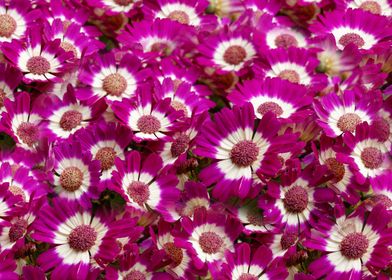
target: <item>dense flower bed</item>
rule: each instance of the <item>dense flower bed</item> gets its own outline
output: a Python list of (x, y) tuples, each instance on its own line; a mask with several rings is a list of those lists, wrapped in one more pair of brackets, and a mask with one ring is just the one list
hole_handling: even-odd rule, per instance
[(231, 279), (235, 280), (282, 279), (308, 280), (313, 279), (353, 280), (388, 279), (392, 276), (392, 164), (392, 89), (390, 85), (392, 64), (392, 1), (386, 0), (160, 0), (0, 0), (0, 279), (123, 279), (127, 280), (170, 279)]

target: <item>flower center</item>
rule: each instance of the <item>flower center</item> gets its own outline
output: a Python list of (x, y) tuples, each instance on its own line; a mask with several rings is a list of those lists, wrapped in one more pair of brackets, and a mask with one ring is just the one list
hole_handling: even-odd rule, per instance
[(303, 187), (299, 186), (294, 186), (289, 190), (285, 193), (285, 197), (283, 200), (284, 206), (288, 212), (295, 213), (300, 213), (305, 210), (308, 204), (308, 194), (306, 190)]
[(12, 36), (12, 35), (15, 31), (17, 27), (17, 25), (16, 21), (12, 17), (7, 14), (2, 14), (4, 15), (0, 15), (0, 37), (6, 37), (8, 38)]
[(224, 61), (229, 64), (234, 65), (238, 65), (244, 61), (247, 55), (246, 50), (241, 46), (240, 46), (234, 45), (236, 46), (231, 46), (228, 48), (226, 50), (223, 56)]
[(14, 222), (10, 228), (8, 235), (11, 242), (15, 242), (24, 236), (27, 230), (28, 224), (29, 223), (25, 220), (20, 218)]
[(183, 253), (182, 249), (175, 246), (173, 242), (166, 242), (163, 247), (166, 253), (170, 258), (173, 262), (174, 267), (175, 266), (178, 266), (182, 261), (183, 257)]
[(338, 183), (344, 177), (345, 171), (344, 165), (336, 160), (336, 158), (328, 158), (325, 162), (330, 172), (332, 173)]
[(61, 41), (60, 47), (66, 52), (72, 52), (75, 59), (77, 56), (77, 50), (73, 44), (69, 42), (63, 41), (62, 43)]
[(172, 11), (168, 16), (169, 19), (175, 20), (183, 24), (189, 24), (190, 20), (189, 21), (189, 16), (183, 11)]
[(142, 133), (151, 134), (158, 132), (161, 127), (161, 123), (160, 122), (155, 116), (149, 115), (144, 115), (139, 118), (137, 122), (137, 126)]
[(235, 164), (239, 166), (246, 167), (251, 165), (257, 158), (259, 154), (259, 148), (254, 142), (246, 140), (243, 140), (236, 144), (235, 144), (230, 153), (230, 155), (231, 161)]
[(180, 134), (172, 143), (170, 149), (171, 153), (173, 157), (177, 157), (183, 153), (187, 150), (190, 139), (187, 134)]
[(70, 110), (66, 112), (61, 116), (60, 123), (59, 123), (61, 128), (66, 131), (70, 131), (74, 129), (81, 124), (82, 118), (83, 117), (81, 113), (78, 111), (74, 110)]
[(144, 183), (137, 181), (133, 181), (129, 186), (127, 190), (127, 193), (129, 196), (133, 201), (141, 206), (146, 203), (150, 196), (150, 191), (148, 185)]
[(339, 39), (339, 43), (344, 47), (351, 43), (352, 43), (358, 47), (359, 48), (361, 48), (365, 43), (364, 39), (359, 35), (355, 33), (348, 33), (344, 35)]
[(362, 257), (366, 252), (369, 245), (369, 242), (366, 236), (361, 233), (350, 233), (344, 238), (340, 244), (340, 250), (342, 255), (349, 259), (357, 259)]
[(387, 196), (383, 194), (377, 194), (379, 195), (375, 195), (372, 199), (375, 204), (380, 204), (384, 206), (384, 207), (388, 209), (392, 207), (392, 200)]
[(184, 103), (181, 102), (176, 100), (174, 100), (171, 102), (171, 106), (172, 106), (174, 110), (179, 111), (181, 110), (184, 111), (185, 116), (188, 116), (188, 112), (187, 108)]
[(146, 280), (145, 274), (141, 272), (136, 270), (133, 270), (128, 273), (127, 274), (123, 279), (126, 280)]
[(281, 34), (275, 38), (275, 45), (278, 47), (284, 48), (295, 47), (299, 44), (298, 43), (295, 37), (289, 34)]
[(256, 211), (252, 211), (247, 214), (247, 219), (249, 223), (250, 224), (256, 226), (262, 226), (263, 223), (262, 219), (262, 215)]
[(280, 116), (283, 112), (283, 110), (281, 107), (281, 106), (274, 102), (264, 102), (266, 103), (262, 103), (257, 109), (257, 112), (262, 115), (266, 114), (268, 112), (273, 112), (276, 116)]
[(221, 248), (224, 242), (222, 238), (220, 236), (213, 232), (204, 232), (200, 235), (199, 240), (199, 244), (203, 252), (209, 254), (214, 254), (220, 251)]
[(95, 229), (88, 225), (79, 225), (71, 231), (70, 235), (68, 237), (69, 246), (75, 250), (84, 252), (90, 250), (94, 245), (97, 238), (97, 233)]
[(381, 142), (384, 142), (388, 140), (390, 135), (390, 126), (389, 122), (386, 119), (379, 117), (373, 121), (373, 125), (376, 131), (376, 134), (378, 138)]
[(373, 169), (379, 168), (382, 165), (383, 161), (384, 158), (382, 153), (379, 149), (372, 147), (367, 147), (365, 148), (364, 148), (361, 154), (361, 159), (366, 168)]
[(31, 74), (42, 75), (46, 73), (50, 70), (50, 62), (45, 58), (41, 56), (34, 56), (30, 58), (29, 58), (26, 65), (29, 72), (33, 73)]
[(63, 189), (69, 192), (73, 192), (77, 190), (81, 187), (83, 180), (83, 174), (81, 170), (79, 168), (75, 167), (68, 167), (63, 170), (63, 171), (60, 176), (60, 184)]
[(340, 117), (337, 123), (337, 126), (341, 131), (346, 132), (354, 132), (356, 128), (356, 126), (362, 122), (361, 118), (356, 114), (354, 113), (346, 113)]
[(127, 6), (133, 2), (133, 0), (114, 0), (115, 3), (120, 6)]
[(363, 10), (370, 12), (374, 14), (381, 14), (382, 10), (380, 5), (375, 1), (365, 1), (358, 7), (361, 8)]
[(256, 276), (252, 274), (248, 273), (244, 273), (237, 279), (240, 280), (257, 280), (260, 279)]
[(294, 245), (297, 239), (297, 234), (296, 234), (293, 232), (286, 232), (282, 235), (280, 243), (282, 247), (283, 250), (285, 250), (289, 248)]
[(19, 138), (24, 143), (30, 147), (32, 147), (39, 139), (39, 131), (37, 126), (31, 123), (27, 122), (22, 122), (19, 126), (16, 133)]
[(102, 171), (103, 170), (108, 170), (114, 165), (115, 157), (116, 159), (116, 154), (115, 150), (111, 147), (104, 147), (99, 149), (95, 156), (95, 159), (100, 161)]
[(112, 96), (120, 96), (123, 94), (127, 87), (127, 82), (125, 78), (121, 75), (118, 73), (113, 73), (115, 74), (111, 74), (104, 78), (103, 83), (103, 88), (106, 92), (108, 94)]
[(17, 196), (21, 196), (24, 202), (25, 200), (26, 202), (26, 195), (22, 188), (19, 187), (14, 185), (10, 185), (8, 189), (13, 195)]
[(151, 45), (151, 50), (152, 52), (156, 52), (168, 54), (169, 52), (169, 45), (167, 43), (163, 42), (157, 42)]
[(293, 83), (299, 83), (300, 81), (300, 77), (298, 73), (294, 70), (284, 70), (280, 72), (278, 76), (279, 77), (282, 79), (287, 80)]

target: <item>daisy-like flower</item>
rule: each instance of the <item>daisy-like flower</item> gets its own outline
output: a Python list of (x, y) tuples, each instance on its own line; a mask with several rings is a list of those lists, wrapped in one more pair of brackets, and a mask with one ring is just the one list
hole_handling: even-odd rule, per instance
[(82, 82), (88, 86), (87, 88), (80, 88), (77, 92), (78, 98), (93, 102), (100, 98), (105, 97), (108, 102), (120, 101), (126, 98), (130, 98), (134, 97), (137, 88), (147, 75), (146, 71), (140, 71), (141, 67), (141, 63), (137, 57), (131, 54), (127, 54), (122, 57), (118, 66), (113, 52), (110, 52), (103, 55), (96, 55), (94, 58), (96, 64), (91, 64), (90, 61), (86, 61), (85, 68), (84, 70), (80, 71), (79, 78)]
[(260, 246), (252, 252), (251, 247), (246, 243), (236, 245), (235, 252), (227, 252), (226, 257), (227, 263), (223, 264), (223, 270), (218, 272), (216, 276), (223, 277), (218, 279), (233, 280), (241, 280), (245, 279), (249, 280), (264, 279), (285, 279), (288, 274), (287, 269), (280, 263), (273, 265), (268, 265), (272, 262), (273, 258), (271, 251), (266, 246)]
[(391, 163), (390, 154), (384, 143), (379, 141), (375, 129), (366, 123), (358, 125), (354, 135), (350, 133), (345, 134), (343, 140), (348, 150), (338, 153), (338, 159), (350, 165), (354, 171), (358, 182), (364, 183), (367, 178), (371, 179), (391, 169)]
[(0, 186), (0, 217), (1, 219), (13, 217), (18, 211), (17, 207), (15, 207), (16, 204), (21, 201), (21, 197), (15, 195), (9, 191), (9, 184), (7, 183), (1, 183)]
[(10, 43), (3, 43), (1, 49), (6, 57), (18, 68), (22, 71), (24, 75), (23, 80), (27, 83), (33, 82), (60, 81), (62, 80), (58, 76), (62, 74), (70, 65), (65, 61), (73, 56), (71, 52), (65, 52), (60, 46), (60, 40), (56, 40), (51, 42), (43, 42), (41, 31), (39, 27), (30, 28), (27, 38), (27, 44), (23, 44), (23, 42), (14, 40)]
[(0, 113), (4, 111), (5, 110), (4, 105), (4, 101), (7, 99), (14, 100), (14, 94), (13, 92), (15, 89), (19, 84), (22, 78), (22, 75), (20, 71), (16, 68), (12, 67), (8, 64), (6, 64), (0, 63)]
[(340, 96), (334, 93), (331, 93), (325, 96), (320, 100), (314, 101), (314, 109), (320, 119), (316, 121), (323, 129), (326, 135), (330, 137), (336, 137), (344, 133), (349, 132), (354, 133), (357, 125), (366, 122), (370, 123), (373, 121), (375, 112), (379, 109), (378, 104), (375, 100), (374, 96), (370, 97), (366, 96), (361, 92), (347, 90)]
[(80, 101), (76, 99), (73, 89), (69, 89), (62, 100), (54, 96), (48, 96), (45, 101), (48, 107), (41, 108), (40, 113), (43, 119), (42, 126), (44, 135), (48, 137), (50, 140), (67, 139), (82, 128), (90, 125), (92, 121), (100, 117), (107, 107), (104, 101), (100, 100), (91, 105), (87, 105), (86, 102)]
[(323, 223), (324, 227), (320, 227), (318, 231), (312, 231), (311, 239), (305, 240), (305, 245), (310, 248), (316, 249), (328, 253), (311, 263), (309, 268), (313, 276), (319, 278), (325, 276), (327, 280), (332, 279), (350, 279), (357, 280), (362, 279), (362, 271), (365, 267), (372, 268), (384, 268), (391, 260), (391, 255), (387, 248), (392, 244), (390, 231), (387, 227), (391, 217), (381, 205), (377, 205), (370, 213), (366, 220), (363, 213), (355, 213), (348, 217), (344, 217), (344, 207), (335, 208), (337, 213), (335, 223)]
[(392, 34), (391, 22), (385, 17), (369, 13), (360, 9), (348, 9), (346, 12), (336, 11), (330, 13), (326, 13), (319, 18), (320, 22), (315, 22), (310, 28), (314, 33), (316, 35), (325, 35), (332, 34), (334, 37), (338, 47), (341, 51), (346, 45), (353, 44), (363, 51), (375, 50), (375, 47), (385, 45), (386, 48), (389, 43), (387, 42), (382, 43), (381, 41)]
[(369, 0), (340, 0), (338, 1), (337, 2), (337, 8), (341, 8), (338, 6), (342, 6), (343, 9), (351, 8), (352, 9), (360, 9), (366, 11), (367, 11), (373, 14), (380, 15), (388, 17), (392, 16), (392, 2), (389, 0), (379, 0), (375, 1)]
[(139, 0), (87, 0), (88, 4), (95, 7), (104, 9), (108, 14), (129, 13), (133, 8), (137, 6), (139, 2), (142, 2)]
[(13, 137), (16, 142), (24, 149), (32, 150), (36, 149), (41, 141), (42, 130), (40, 125), (42, 120), (38, 113), (38, 109), (36, 105), (32, 104), (31, 103), (30, 95), (26, 92), (20, 92), (16, 97), (14, 102), (9, 101), (11, 100), (6, 100), (5, 103), (6, 112), (3, 112), (3, 117), (2, 119), (6, 132)]
[(55, 199), (52, 206), (48, 205), (40, 210), (38, 218), (34, 224), (34, 232), (31, 236), (37, 240), (51, 244), (53, 247), (41, 254), (37, 260), (44, 272), (53, 269), (50, 276), (55, 279), (67, 278), (68, 279), (85, 279), (89, 271), (93, 269), (93, 261), (98, 261), (102, 263), (113, 261), (119, 251), (119, 247), (115, 246), (116, 242), (116, 238), (124, 237), (131, 234), (135, 225), (135, 220), (124, 218), (116, 221), (113, 217), (104, 215), (100, 212), (93, 214), (89, 211), (80, 209), (77, 204), (61, 199)]
[(80, 144), (76, 142), (62, 142), (54, 148), (54, 167), (53, 167), (55, 191), (60, 197), (73, 201), (77, 201), (86, 208), (91, 207), (90, 199), (96, 199), (99, 195), (99, 188), (98, 190), (100, 164), (98, 160), (92, 160), (91, 154), (88, 152), (83, 152)]
[(228, 99), (236, 105), (242, 105), (249, 102), (253, 105), (256, 117), (260, 119), (268, 112), (274, 113), (279, 119), (290, 120), (297, 120), (309, 115), (309, 110), (302, 109), (311, 103), (312, 99), (308, 93), (306, 88), (300, 85), (293, 84), (287, 81), (276, 78), (272, 79), (268, 78), (262, 82), (256, 79), (245, 81), (242, 85), (238, 85), (238, 90), (234, 90), (229, 94)]
[(207, 188), (204, 184), (199, 182), (187, 181), (184, 185), (184, 189), (181, 195), (181, 201), (179, 202), (176, 211), (182, 216), (192, 217), (196, 209), (200, 208), (204, 208), (208, 210), (210, 209), (210, 197)]
[(209, 212), (204, 208), (199, 208), (194, 213), (193, 220), (185, 216), (181, 221), (181, 224), (185, 232), (186, 236), (175, 238), (175, 243), (184, 248), (187, 249), (192, 258), (195, 267), (199, 269), (203, 268), (206, 264), (210, 267), (217, 267), (224, 259), (226, 251), (234, 252), (234, 240), (238, 237), (242, 230), (241, 224), (236, 219), (224, 214), (216, 212)]
[(268, 113), (264, 115), (259, 124), (255, 126), (255, 116), (251, 103), (246, 103), (242, 107), (236, 106), (232, 110), (225, 108), (215, 116), (214, 121), (207, 122), (203, 127), (199, 137), (196, 142), (195, 154), (217, 160), (217, 161), (202, 170), (199, 177), (202, 181), (208, 185), (216, 183), (213, 194), (220, 199), (224, 199), (231, 195), (235, 195), (245, 198), (251, 190), (256, 172), (260, 172), (268, 176), (272, 176), (277, 172), (281, 165), (276, 153), (290, 142), (293, 142), (294, 135), (277, 136), (280, 125), (273, 113)]
[(391, 96), (384, 100), (382, 108), (378, 110), (377, 115), (374, 120), (373, 119), (372, 125), (376, 131), (377, 136), (378, 134), (378, 139), (385, 144), (388, 150), (392, 153), (392, 96)]
[(118, 159), (114, 162), (118, 171), (113, 171), (112, 179), (113, 185), (113, 190), (119, 193), (126, 201), (129, 206), (138, 210), (145, 212), (151, 209), (157, 211), (167, 220), (172, 222), (172, 218), (168, 210), (173, 208), (179, 197), (179, 192), (176, 186), (178, 181), (175, 175), (163, 170), (163, 163), (161, 158), (155, 154), (151, 154), (142, 160), (142, 155), (136, 151), (131, 151), (126, 157), (124, 161)]
[(92, 157), (100, 162), (101, 171), (101, 175), (100, 179), (102, 183), (107, 183), (111, 178), (112, 171), (117, 169), (114, 164), (116, 158), (125, 159), (124, 150), (131, 141), (132, 137), (131, 131), (126, 127), (119, 124), (111, 123), (101, 122), (83, 131), (77, 135), (77, 138), (81, 143), (83, 150), (87, 150), (91, 153)]
[(40, 16), (40, 10), (36, 9), (32, 9), (30, 1), (24, 0), (17, 1), (0, 1), (0, 42), (9, 42), (15, 39), (23, 39), (26, 33), (28, 28), (32, 26), (33, 22)]
[(125, 100), (120, 103), (118, 102), (114, 103), (112, 107), (114, 112), (123, 123), (129, 126), (134, 133), (134, 140), (138, 141), (147, 140), (158, 140), (167, 138), (166, 134), (171, 132), (177, 128), (179, 119), (184, 116), (183, 110), (177, 111), (173, 109), (169, 98), (155, 102), (151, 92), (150, 93), (145, 89), (137, 96), (137, 101)]
[(290, 47), (291, 48), (285, 49), (278, 48), (268, 51), (264, 56), (270, 66), (266, 71), (266, 77), (278, 77), (282, 79), (287, 80), (290, 82), (306, 86), (315, 91), (323, 88), (326, 84), (326, 76), (323, 74), (319, 74), (315, 73), (316, 68), (319, 64), (316, 54), (310, 50)]
[(136, 52), (138, 51), (144, 53), (152, 53), (156, 55), (168, 56), (180, 47), (182, 43), (187, 37), (188, 30), (186, 26), (174, 21), (167, 19), (157, 19), (152, 22), (144, 20), (144, 21), (133, 23), (133, 26), (127, 26), (126, 30), (117, 37), (118, 41), (125, 46), (131, 48)]
[(199, 62), (204, 65), (216, 68), (220, 72), (226, 73), (229, 72), (238, 72), (251, 63), (256, 54), (256, 52), (254, 44), (249, 33), (244, 30), (240, 29), (235, 32), (228, 32), (226, 28), (224, 28), (217, 34), (206, 38), (201, 41), (198, 48), (201, 55), (198, 59)]

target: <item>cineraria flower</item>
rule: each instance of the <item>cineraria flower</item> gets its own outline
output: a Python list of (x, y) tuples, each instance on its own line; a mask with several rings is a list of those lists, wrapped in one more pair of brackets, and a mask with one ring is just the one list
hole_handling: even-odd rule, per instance
[(290, 47), (287, 49), (282, 49), (280, 48), (271, 50), (265, 53), (264, 56), (270, 66), (266, 71), (266, 77), (278, 77), (281, 79), (287, 80), (290, 82), (306, 86), (314, 90), (322, 89), (326, 84), (326, 76), (323, 74), (315, 74), (316, 67), (320, 64), (314, 52), (304, 49)]
[(326, 135), (330, 137), (336, 137), (344, 133), (349, 132), (354, 133), (357, 125), (365, 122), (370, 123), (373, 121), (375, 112), (379, 109), (378, 104), (375, 100), (374, 96), (366, 96), (361, 92), (347, 90), (340, 96), (334, 93), (331, 93), (325, 96), (319, 101), (318, 100), (314, 102), (314, 109), (320, 119), (316, 121), (323, 129)]
[(40, 14), (40, 10), (36, 9), (31, 10), (31, 5), (30, 1), (24, 0), (20, 0), (16, 1), (0, 1), (0, 43), (5, 42), (10, 42), (14, 39), (23, 39), (27, 31), (32, 25), (35, 20), (39, 18)]
[(146, 76), (146, 71), (140, 71), (141, 67), (141, 63), (137, 57), (131, 54), (127, 54), (122, 57), (118, 66), (113, 52), (110, 52), (103, 55), (98, 55), (94, 56), (95, 65), (88, 60), (85, 65), (85, 69), (80, 71), (79, 76), (80, 81), (89, 86), (88, 88), (79, 88), (77, 92), (78, 98), (93, 102), (100, 98), (104, 97), (109, 101), (120, 101), (126, 98), (130, 98), (134, 97), (137, 88)]
[(14, 100), (14, 93), (13, 93), (15, 89), (19, 84), (22, 78), (22, 74), (21, 73), (18, 69), (13, 67), (8, 64), (6, 64), (0, 63), (0, 113), (4, 111), (5, 110), (4, 105), (4, 101), (7, 99)]
[(344, 10), (345, 9), (349, 8), (354, 9), (359, 9), (370, 12), (370, 13), (378, 15), (382, 15), (388, 17), (392, 16), (392, 4), (390, 0), (379, 0), (375, 1), (367, 0), (338, 0), (340, 1), (336, 1), (339, 9), (339, 5), (342, 5)]
[(229, 94), (228, 99), (236, 105), (242, 105), (245, 103), (250, 102), (254, 108), (256, 117), (260, 119), (268, 112), (274, 113), (279, 119), (290, 120), (297, 120), (310, 114), (308, 110), (302, 108), (310, 104), (312, 100), (305, 87), (275, 78), (272, 79), (268, 78), (266, 80), (260, 81), (256, 79), (244, 81), (243, 85), (238, 85), (238, 90), (234, 90)]
[(377, 115), (374, 120), (373, 119), (372, 125), (376, 131), (379, 140), (384, 143), (388, 150), (392, 153), (392, 98), (391, 96), (384, 100), (382, 108), (378, 110)]
[(155, 102), (151, 92), (144, 89), (137, 97), (137, 100), (125, 100), (122, 102), (115, 102), (112, 107), (114, 112), (123, 123), (129, 126), (134, 133), (134, 140), (138, 141), (147, 140), (163, 140), (167, 138), (166, 134), (171, 132), (177, 128), (179, 119), (184, 116), (183, 110), (177, 111), (171, 107), (171, 103), (169, 98)]
[(241, 224), (235, 219), (227, 215), (215, 212), (209, 212), (204, 208), (196, 209), (192, 220), (188, 217), (184, 217), (181, 221), (181, 224), (184, 230), (184, 237), (175, 238), (175, 244), (188, 250), (188, 251), (192, 258), (194, 264), (197, 269), (202, 269), (206, 264), (210, 267), (217, 267), (224, 259), (226, 251), (234, 252), (234, 240), (238, 237), (242, 230)]
[(1, 49), (6, 57), (18, 68), (22, 71), (24, 75), (23, 80), (27, 83), (38, 81), (39, 82), (54, 81), (62, 81), (59, 77), (70, 65), (65, 61), (73, 56), (71, 52), (65, 52), (60, 46), (60, 40), (57, 40), (49, 42), (43, 42), (41, 32), (41, 28), (30, 28), (27, 39), (27, 44), (23, 44), (23, 42), (14, 40), (10, 43), (3, 43)]
[(181, 196), (181, 201), (178, 203), (176, 211), (182, 216), (192, 217), (195, 211), (200, 208), (204, 208), (208, 210), (210, 209), (210, 197), (205, 184), (199, 182), (187, 181), (184, 185), (183, 193), (182, 191)]
[(196, 141), (196, 147), (193, 153), (202, 156), (218, 160), (202, 170), (200, 174), (200, 179), (208, 185), (215, 183), (214, 194), (217, 198), (222, 199), (228, 198), (229, 195), (236, 195), (243, 198), (247, 196), (251, 189), (256, 172), (260, 172), (268, 176), (273, 176), (280, 167), (281, 163), (277, 157), (276, 152), (289, 143), (294, 141), (295, 135), (288, 135), (276, 136), (280, 126), (278, 121), (272, 113), (268, 113), (264, 115), (259, 124), (255, 126), (255, 116), (251, 103), (246, 103), (242, 107), (236, 106), (231, 110), (227, 108), (222, 109), (215, 117), (214, 121), (207, 122), (203, 127), (199, 137)]
[(0, 183), (0, 218), (2, 219), (12, 217), (18, 210), (15, 206), (17, 203), (21, 201), (21, 196), (17, 196), (10, 192), (9, 189), (9, 184), (7, 183)]
[(90, 212), (79, 208), (77, 204), (61, 199), (55, 199), (52, 206), (48, 205), (40, 210), (38, 218), (34, 224), (35, 232), (31, 235), (34, 239), (54, 245), (38, 257), (38, 263), (45, 272), (52, 269), (51, 276), (54, 279), (85, 279), (90, 269), (92, 269), (93, 261), (108, 262), (112, 261), (117, 255), (119, 248), (116, 244), (116, 238), (124, 237), (132, 233), (136, 221), (129, 219), (115, 220), (111, 217), (98, 212), (94, 215)]
[(229, 33), (227, 32), (227, 28), (223, 28), (218, 34), (206, 38), (201, 41), (198, 48), (202, 56), (197, 59), (202, 65), (214, 67), (220, 72), (226, 73), (227, 72), (238, 72), (251, 63), (252, 59), (256, 56), (256, 50), (249, 34), (244, 30), (238, 30), (237, 32)]
[(325, 275), (327, 280), (332, 279), (350, 279), (357, 280), (362, 279), (362, 267), (368, 267), (369, 269), (382, 268), (392, 260), (391, 255), (387, 247), (391, 245), (390, 231), (387, 227), (391, 217), (382, 206), (376, 206), (370, 213), (366, 220), (363, 213), (355, 213), (348, 217), (344, 217), (344, 207), (335, 208), (337, 213), (335, 223), (323, 223), (324, 226), (316, 230), (312, 231), (311, 239), (305, 240), (305, 245), (311, 248), (328, 253), (312, 262), (309, 268), (313, 276), (319, 278)]
[(157, 154), (151, 154), (142, 160), (142, 155), (136, 151), (131, 151), (126, 157), (124, 161), (117, 159), (115, 163), (117, 171), (113, 171), (112, 178), (113, 186), (113, 190), (119, 193), (127, 202), (127, 204), (133, 208), (146, 212), (150, 209), (154, 210), (161, 214), (167, 220), (171, 222), (172, 218), (168, 210), (173, 208), (179, 197), (179, 192), (176, 188), (177, 183), (177, 179), (175, 175), (162, 170), (163, 164), (162, 160)]
[(98, 190), (100, 164), (98, 160), (92, 160), (92, 155), (88, 152), (83, 152), (80, 144), (76, 142), (63, 142), (54, 147), (53, 151), (54, 155), (54, 167), (53, 167), (55, 191), (60, 197), (65, 198), (71, 201), (76, 201), (85, 207), (91, 207), (90, 199), (95, 199), (99, 197), (99, 188)]
[(366, 123), (364, 123), (357, 126), (355, 133), (355, 136), (350, 133), (345, 134), (343, 138), (345, 145), (346, 143), (347, 150), (338, 154), (338, 159), (350, 165), (355, 171), (356, 178), (360, 183), (364, 183), (366, 178), (371, 179), (383, 173), (391, 168), (390, 154), (384, 143), (379, 141), (375, 129)]
[(353, 44), (360, 49), (366, 51), (374, 50), (377, 46), (381, 47), (385, 44), (388, 49), (387, 42), (382, 43), (382, 39), (386, 38), (392, 34), (392, 29), (390, 21), (385, 17), (369, 13), (360, 9), (349, 9), (344, 12), (337, 11), (326, 13), (322, 16), (319, 17), (320, 22), (316, 22), (309, 28), (317, 35), (323, 35), (332, 34), (334, 37), (338, 47), (341, 51), (346, 45)]
[(42, 134), (41, 127), (41, 118), (38, 113), (38, 109), (36, 104), (31, 104), (30, 95), (26, 92), (21, 92), (16, 96), (15, 101), (6, 100), (5, 103), (6, 112), (3, 112), (2, 117), (3, 115), (2, 121), (7, 133), (14, 138), (17, 143), (24, 149), (33, 150), (37, 148), (39, 144), (42, 140), (41, 135)]
[(264, 246), (260, 246), (252, 252), (251, 248), (248, 243), (243, 243), (237, 245), (234, 253), (229, 251), (226, 255), (227, 263), (223, 264), (223, 270), (218, 272), (216, 276), (220, 279), (241, 280), (272, 279), (285, 279), (288, 274), (286, 268), (281, 263), (270, 265), (273, 259), (271, 251)]

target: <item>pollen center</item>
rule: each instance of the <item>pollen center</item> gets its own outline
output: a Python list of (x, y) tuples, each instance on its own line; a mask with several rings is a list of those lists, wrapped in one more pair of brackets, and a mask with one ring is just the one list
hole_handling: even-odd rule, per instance
[(261, 105), (257, 108), (257, 112), (262, 115), (266, 114), (268, 112), (273, 112), (276, 116), (280, 116), (283, 112), (283, 110), (281, 107), (281, 106), (274, 102), (267, 102), (260, 104)]
[(280, 243), (282, 247), (283, 250), (285, 250), (289, 248), (294, 245), (297, 239), (297, 235), (293, 232), (287, 232), (282, 235)]
[(167, 54), (169, 53), (169, 45), (167, 43), (163, 42), (157, 42), (153, 44), (152, 44), (150, 48), (151, 51), (153, 52), (157, 52)]
[(142, 182), (136, 181), (134, 181), (128, 186), (127, 193), (129, 196), (133, 201), (141, 206), (146, 203), (150, 196), (150, 191), (148, 185)]
[(284, 70), (280, 72), (278, 76), (279, 77), (282, 79), (287, 80), (293, 83), (299, 83), (300, 81), (300, 77), (298, 73), (294, 70)]
[(82, 114), (78, 111), (74, 110), (70, 110), (66, 112), (62, 115), (62, 116), (59, 123), (61, 128), (66, 131), (70, 131), (74, 129), (81, 124), (82, 118)]
[(365, 1), (358, 7), (361, 8), (363, 10), (370, 12), (374, 14), (381, 14), (382, 10), (380, 5), (375, 1)]
[(248, 211), (247, 217), (246, 217), (249, 223), (250, 224), (256, 226), (261, 226), (263, 225), (262, 216), (259, 212), (255, 211), (250, 211), (249, 213)]
[(372, 147), (367, 147), (365, 148), (364, 148), (361, 154), (361, 159), (366, 168), (373, 169), (379, 168), (382, 165), (383, 161), (384, 158), (382, 153), (379, 149)]
[(104, 147), (99, 149), (95, 156), (95, 159), (100, 161), (102, 171), (103, 170), (108, 170), (114, 165), (115, 157), (116, 159), (116, 154), (115, 150), (111, 147)]
[(185, 116), (188, 116), (188, 112), (187, 108), (184, 103), (181, 102), (176, 100), (174, 100), (171, 102), (171, 106), (172, 106), (174, 110), (179, 111), (181, 110), (184, 111)]
[(361, 118), (356, 114), (354, 113), (346, 113), (340, 117), (337, 123), (337, 126), (341, 131), (346, 132), (354, 132), (356, 128), (356, 126), (362, 122)]
[(68, 167), (63, 170), (63, 171), (60, 176), (60, 184), (63, 189), (69, 192), (73, 192), (77, 190), (81, 187), (83, 180), (83, 174), (81, 170), (79, 168), (75, 167)]
[(71, 231), (70, 235), (68, 237), (69, 246), (75, 250), (78, 251), (84, 252), (90, 250), (94, 245), (96, 241), (97, 237), (97, 233), (95, 229), (88, 225), (79, 225)]
[(361, 233), (350, 233), (344, 238), (340, 244), (340, 250), (342, 255), (349, 259), (357, 259), (362, 257), (366, 252), (369, 245), (369, 242), (366, 236)]
[(122, 279), (127, 280), (146, 280), (145, 274), (139, 271), (135, 270), (131, 270), (130, 272), (126, 274), (126, 276)]
[(155, 116), (149, 115), (144, 115), (139, 118), (137, 122), (137, 126), (142, 133), (151, 134), (158, 132), (161, 127), (161, 123), (160, 122)]
[(127, 83), (125, 78), (121, 75), (118, 73), (113, 73), (115, 74), (111, 74), (104, 78), (103, 83), (103, 88), (106, 92), (108, 94), (112, 96), (121, 96), (125, 91), (127, 87)]
[(19, 126), (16, 133), (19, 138), (24, 143), (28, 146), (31, 147), (39, 140), (39, 131), (37, 126), (31, 123), (27, 122), (22, 122)]
[(172, 143), (170, 149), (170, 151), (173, 157), (177, 157), (183, 153), (187, 150), (190, 139), (189, 138), (186, 134), (180, 134)]
[(7, 14), (3, 14), (1, 15), (0, 16), (0, 37), (4, 37), (8, 38), (12, 36), (12, 35), (15, 31), (17, 27), (17, 25), (16, 21), (12, 17)]
[(169, 19), (175, 20), (183, 24), (189, 24), (190, 20), (189, 21), (189, 16), (183, 11), (172, 11), (168, 16)]
[(26, 202), (26, 195), (22, 188), (14, 185), (10, 185), (8, 189), (13, 195), (17, 196), (21, 196), (24, 202), (25, 200)]
[(72, 52), (75, 59), (77, 56), (77, 50), (75, 46), (73, 44), (69, 42), (63, 41), (62, 43), (61, 41), (60, 47), (66, 52)]
[(260, 278), (256, 276), (249, 273), (244, 273), (237, 279), (240, 280), (257, 280)]
[(8, 235), (11, 242), (15, 242), (24, 236), (27, 230), (28, 224), (29, 223), (25, 220), (21, 218), (18, 218), (12, 225), (9, 230), (9, 231)]
[(165, 251), (168, 256), (173, 261), (173, 265), (175, 266), (179, 265), (182, 261), (183, 257), (183, 253), (182, 249), (177, 247), (173, 242), (168, 242), (163, 245)]
[(246, 167), (251, 165), (257, 158), (259, 154), (259, 148), (254, 142), (246, 140), (243, 140), (236, 144), (235, 144), (230, 153), (230, 157), (232, 162), (237, 165), (242, 167)]
[(275, 43), (276, 47), (286, 48), (293, 47), (297, 47), (298, 43), (295, 37), (289, 34), (281, 34), (275, 38)]
[(115, 3), (120, 6), (126, 6), (130, 5), (133, 1), (134, 0), (114, 0)]
[(244, 61), (246, 57), (247, 54), (245, 49), (241, 46), (234, 45), (236, 46), (231, 46), (228, 48), (226, 50), (223, 56), (224, 61), (229, 64), (234, 65), (238, 65)]
[(352, 43), (358, 47), (359, 48), (361, 48), (365, 43), (364, 39), (359, 35), (355, 33), (348, 33), (344, 35), (339, 39), (339, 43), (344, 47), (351, 43)]
[(373, 122), (373, 125), (376, 131), (376, 134), (378, 138), (381, 142), (384, 142), (388, 140), (390, 135), (390, 126), (389, 122), (385, 119), (381, 117), (377, 117)]
[(199, 240), (199, 244), (203, 252), (209, 254), (214, 254), (220, 251), (224, 242), (222, 238), (217, 234), (213, 232), (204, 232), (200, 235)]
[(31, 74), (41, 75), (45, 74), (46, 72), (47, 74), (50, 69), (50, 62), (45, 58), (41, 56), (34, 56), (30, 58), (29, 58), (26, 65), (29, 72), (33, 73)]
[(325, 160), (325, 162), (329, 170), (333, 175), (337, 182), (338, 182), (343, 179), (345, 173), (345, 169), (343, 164), (339, 162), (338, 162), (336, 158), (329, 158)]
[(308, 194), (306, 190), (303, 187), (299, 186), (295, 186), (288, 190), (285, 194), (285, 196), (283, 200), (284, 206), (288, 212), (293, 213), (300, 213), (305, 210), (308, 204)]

